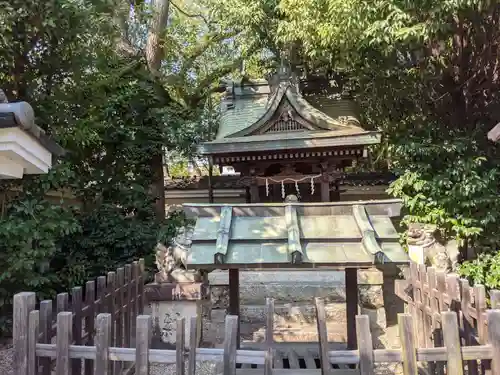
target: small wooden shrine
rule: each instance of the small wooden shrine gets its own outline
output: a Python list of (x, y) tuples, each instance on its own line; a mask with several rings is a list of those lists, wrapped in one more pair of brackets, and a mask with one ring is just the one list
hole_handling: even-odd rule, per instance
[(282, 66), (277, 74), (268, 81), (242, 81), (229, 83), (222, 104), (222, 113), (216, 139), (201, 146), (200, 153), (208, 157), (212, 163), (220, 166), (231, 166), (240, 174), (241, 184), (249, 188), (249, 202), (282, 202), (287, 195), (294, 194), (303, 202), (327, 202), (337, 200), (335, 181), (343, 169), (352, 165), (356, 160), (368, 156), (368, 146), (380, 143), (380, 132), (364, 130), (359, 122), (355, 104), (344, 95), (334, 90), (311, 89), (312, 84), (298, 79), (286, 66)]
[(202, 270), (229, 269), (229, 314), (239, 315), (239, 269), (272, 268), (313, 268), (320, 267), (346, 270), (347, 329), (348, 347), (356, 348), (355, 318), (358, 306), (357, 269), (379, 267), (389, 264), (408, 263), (408, 258), (398, 242), (398, 236), (389, 218), (399, 215), (400, 201), (344, 202), (330, 203), (338, 198), (335, 182), (343, 170), (357, 160), (367, 156), (369, 146), (380, 142), (380, 132), (363, 130), (359, 121), (354, 103), (338, 93), (306, 95), (308, 83), (301, 81), (284, 66), (268, 81), (242, 81), (229, 84), (222, 105), (222, 115), (216, 139), (201, 146), (200, 152), (218, 166), (231, 165), (240, 175), (240, 184), (248, 188), (247, 204), (184, 204), (185, 213), (196, 223), (187, 233), (187, 267)]

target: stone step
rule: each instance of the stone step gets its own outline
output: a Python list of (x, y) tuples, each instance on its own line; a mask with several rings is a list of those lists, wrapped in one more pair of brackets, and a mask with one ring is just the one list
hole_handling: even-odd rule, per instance
[[(273, 334), (273, 340), (276, 342), (318, 342), (319, 339), (316, 325), (305, 325), (299, 328), (282, 328), (274, 329)], [(336, 342), (341, 343), (347, 341), (346, 326), (339, 324), (329, 324), (327, 327), (327, 331), (328, 341), (331, 343)], [(263, 328), (254, 332), (252, 342), (265, 342), (266, 338), (265, 329)]]
[[(274, 342), (318, 342), (317, 328), (315, 324), (305, 324), (303, 325), (292, 325), (288, 328), (275, 328), (273, 338)], [(263, 343), (266, 339), (265, 328), (260, 324), (241, 323), (240, 329), (241, 340), (256, 343)], [(211, 342), (215, 344), (222, 344), (224, 336), (224, 331), (225, 327), (223, 322), (209, 322), (203, 325), (203, 334), (204, 342)], [(328, 341), (331, 343), (343, 343), (347, 341), (346, 337), (346, 328), (345, 324), (327, 324)]]
[(292, 303), (305, 302), (312, 303), (315, 297), (321, 297), (325, 299), (325, 302), (345, 302), (345, 285), (337, 283), (312, 282), (308, 280), (300, 283), (294, 282), (270, 282), (268, 283), (260, 282), (240, 284), (240, 303), (243, 305), (254, 305), (265, 304), (266, 298), (271, 297), (275, 299), (275, 303)]
[[(345, 274), (343, 271), (321, 270), (294, 270), (270, 269), (268, 270), (241, 270), (239, 275), (240, 281), (240, 287), (249, 283), (256, 283), (260, 284), (265, 283), (282, 283), (286, 282), (293, 283), (301, 282), (314, 283), (324, 283), (328, 285), (335, 284), (345, 285)], [(217, 270), (208, 274), (208, 280), (211, 285), (225, 285), (229, 283), (228, 272), (227, 270)]]
[[(290, 323), (298, 324), (302, 323), (307, 324), (316, 324), (316, 313), (315, 306), (311, 304), (277, 304), (275, 307), (274, 321), (275, 327), (283, 327), (287, 328)], [(262, 305), (244, 305), (240, 307), (241, 321), (251, 323), (265, 323), (267, 314), (266, 306)], [(342, 324), (346, 324), (346, 307), (345, 303), (326, 303), (325, 308), (327, 322)], [(226, 312), (224, 309), (212, 309), (210, 321), (215, 322), (223, 322), (225, 318)]]

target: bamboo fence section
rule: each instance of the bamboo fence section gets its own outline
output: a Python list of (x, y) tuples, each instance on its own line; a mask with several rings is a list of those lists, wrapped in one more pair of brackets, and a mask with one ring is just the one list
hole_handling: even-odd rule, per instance
[[(45, 345), (57, 347), (75, 346), (85, 348), (94, 348), (102, 344), (99, 330), (97, 325), (102, 324), (102, 319), (109, 319), (110, 333), (106, 338), (109, 346), (128, 348), (134, 345), (137, 317), (143, 313), (145, 301), (144, 286), (144, 263), (142, 259), (98, 278), (86, 283), (85, 288), (79, 287), (72, 288), (71, 293), (61, 293), (57, 295), (55, 302), (51, 300), (43, 300), (37, 306), (35, 293), (19, 293), (14, 298), (14, 324), (13, 328), (14, 368), (16, 374), (36, 375), (51, 375), (56, 367), (56, 374), (101, 375), (101, 372), (94, 372), (94, 357), (69, 357), (66, 347), (62, 353), (65, 359), (54, 362), (55, 357), (35, 358), (37, 349), (34, 345)], [(120, 374), (124, 368), (124, 363), (116, 361), (110, 374)], [(26, 362), (25, 355), (29, 352), (30, 360)], [(28, 352), (26, 337), (30, 337)], [(71, 372), (61, 372), (69, 366)]]

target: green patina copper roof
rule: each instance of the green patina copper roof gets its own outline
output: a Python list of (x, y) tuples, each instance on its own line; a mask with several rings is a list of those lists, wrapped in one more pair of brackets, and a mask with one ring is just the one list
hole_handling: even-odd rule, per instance
[[(325, 147), (360, 146), (380, 143), (380, 133), (371, 131), (367, 131), (362, 128), (358, 119), (356, 107), (352, 101), (331, 96), (310, 96), (307, 100), (301, 94), (297, 84), (288, 79), (271, 86), (264, 81), (259, 81), (244, 85), (237, 83), (229, 87), (227, 95), (221, 104), (222, 112), (216, 139), (211, 142), (204, 143), (200, 148), (201, 154), (210, 154), (230, 152), (238, 152)], [(303, 129), (282, 132), (277, 136), (277, 132), (268, 132), (271, 123), (275, 123), (283, 112), (288, 112), (303, 125)], [(317, 138), (322, 140), (317, 144), (314, 142)]]
[(390, 263), (408, 263), (408, 256), (399, 244), (399, 237), (389, 217), (399, 216), (401, 204), (399, 200), (380, 201), (329, 203), (236, 204), (232, 205), (204, 204), (183, 204), (187, 216), (196, 220), (194, 227), (189, 236), (190, 245), (187, 266), (195, 268), (236, 268), (342, 266), (370, 267), (375, 264)]

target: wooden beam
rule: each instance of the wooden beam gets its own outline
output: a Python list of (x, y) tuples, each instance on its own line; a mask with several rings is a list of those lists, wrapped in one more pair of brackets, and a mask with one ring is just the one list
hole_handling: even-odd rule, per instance
[(218, 230), (217, 234), (216, 245), (216, 252), (214, 256), (214, 264), (224, 264), (227, 253), (228, 244), (229, 240), (231, 223), (232, 217), (232, 206), (223, 206), (221, 209), (220, 221)]
[(356, 268), (346, 268), (345, 271), (346, 299), (347, 330), (347, 348), (353, 350), (357, 349), (356, 317), (358, 313), (358, 293), (357, 270)]
[(228, 314), (238, 316), (237, 337), (236, 343), (238, 348), (240, 347), (240, 319), (239, 317), (240, 313), (239, 276), (239, 269), (229, 269), (229, 303)]
[(298, 224), (298, 220), (297, 216), (296, 207), (288, 204), (285, 208), (285, 218), (288, 234), (288, 250), (291, 257), (291, 262), (294, 264), (301, 264), (304, 258), (300, 240), (300, 234)]

